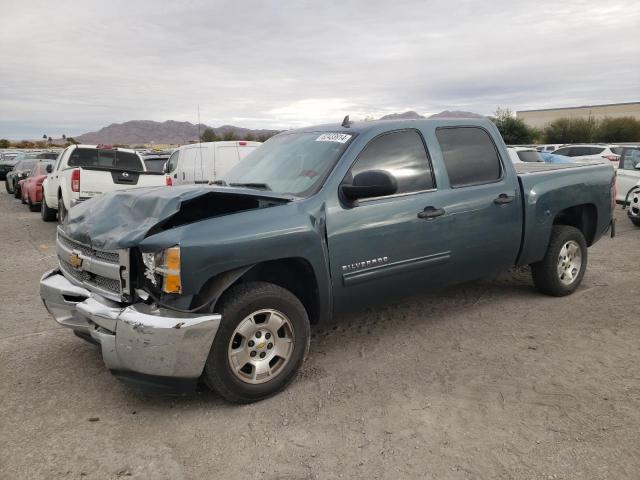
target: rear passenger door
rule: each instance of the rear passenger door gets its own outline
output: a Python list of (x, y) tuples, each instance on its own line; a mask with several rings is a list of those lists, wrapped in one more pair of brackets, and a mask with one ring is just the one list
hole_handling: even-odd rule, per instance
[(434, 131), (439, 149), (438, 153), (446, 170), (440, 174), (440, 184), (448, 183), (447, 195), (442, 206), (450, 218), (449, 226), (455, 233), (452, 263), (457, 271), (457, 281), (470, 280), (509, 268), (515, 263), (519, 251), (522, 233), (522, 199), (515, 171), (508, 158), (502, 158), (497, 147), (488, 131), (481, 127), (462, 126), (438, 128)]
[(191, 184), (195, 183), (195, 173), (197, 154), (197, 150), (195, 147), (191, 147), (184, 150), (180, 157), (180, 167), (181, 173), (179, 172), (178, 182), (184, 184)]

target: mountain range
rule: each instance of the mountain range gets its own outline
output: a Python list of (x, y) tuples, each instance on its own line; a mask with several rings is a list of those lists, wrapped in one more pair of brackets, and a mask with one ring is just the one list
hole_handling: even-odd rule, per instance
[[(114, 123), (95, 132), (86, 133), (75, 137), (76, 141), (87, 144), (111, 144), (128, 145), (159, 144), (184, 144), (197, 140), (202, 132), (207, 128), (212, 128), (216, 134), (221, 137), (229, 132), (233, 132), (237, 138), (244, 138), (250, 134), (255, 138), (268, 137), (278, 132), (277, 130), (261, 129), (251, 129), (230, 125), (226, 125), (219, 127), (212, 127), (202, 124), (198, 125), (187, 122), (181, 122), (170, 120), (163, 122), (159, 122), (148, 120), (134, 120), (122, 123)], [(478, 118), (483, 116), (472, 112), (454, 111), (448, 110), (432, 115), (428, 118)], [(379, 120), (408, 119), (422, 119), (427, 118), (414, 111), (409, 111), (401, 113), (395, 113), (383, 116)]]
[(149, 144), (185, 144), (198, 139), (200, 135), (206, 128), (210, 128), (220, 137), (232, 131), (239, 138), (243, 138), (250, 134), (257, 138), (261, 136), (270, 136), (278, 132), (277, 130), (259, 129), (251, 129), (229, 125), (218, 127), (212, 127), (202, 124), (193, 124), (189, 122), (181, 122), (170, 120), (163, 122), (159, 122), (148, 120), (134, 120), (122, 123), (114, 123), (95, 132), (86, 133), (75, 137), (76, 141), (87, 144), (119, 144), (126, 145)]

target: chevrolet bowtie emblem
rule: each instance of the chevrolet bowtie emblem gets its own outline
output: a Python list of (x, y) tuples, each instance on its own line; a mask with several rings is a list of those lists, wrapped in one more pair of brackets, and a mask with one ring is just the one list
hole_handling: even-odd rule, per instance
[(74, 252), (72, 252), (69, 256), (69, 262), (72, 267), (76, 269), (80, 269), (82, 266), (83, 261), (80, 257), (78, 253)]

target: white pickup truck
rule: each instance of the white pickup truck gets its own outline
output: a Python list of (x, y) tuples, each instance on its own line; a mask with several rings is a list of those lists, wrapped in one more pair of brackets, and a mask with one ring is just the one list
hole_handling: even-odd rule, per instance
[(106, 192), (141, 187), (165, 185), (164, 175), (160, 172), (151, 172), (147, 170), (141, 157), (133, 150), (100, 145), (73, 145), (66, 148), (58, 159), (54, 167), (50, 169), (43, 185), (42, 217), (44, 221), (54, 221), (57, 217), (61, 224), (65, 220), (67, 211), (78, 203)]

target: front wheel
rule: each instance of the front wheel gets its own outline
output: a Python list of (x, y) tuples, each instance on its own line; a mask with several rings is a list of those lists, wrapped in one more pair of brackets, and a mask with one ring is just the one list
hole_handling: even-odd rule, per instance
[(531, 265), (533, 281), (539, 291), (548, 295), (557, 296), (564, 296), (573, 293), (581, 283), (587, 266), (588, 252), (585, 238), (581, 231), (574, 227), (563, 225), (554, 225), (545, 256), (541, 261)]
[(9, 184), (10, 184), (9, 180), (6, 180), (5, 178), (5, 186), (7, 193), (11, 194), (12, 193), (13, 193), (11, 189), (10, 188)]
[(20, 185), (15, 183), (14, 183), (13, 188), (13, 194), (15, 199), (21, 198), (21, 192)]
[(640, 218), (636, 217), (630, 217), (630, 219), (634, 226), (639, 227), (640, 227)]
[(307, 312), (297, 297), (287, 290), (274, 284), (263, 282), (250, 282), (229, 288), (214, 310), (223, 316), (205, 366), (203, 377), (206, 384), (224, 398), (232, 403), (249, 403), (261, 400), (277, 393), (290, 383), (302, 364), (309, 347), (310, 337), (310, 327)]

